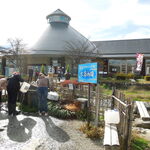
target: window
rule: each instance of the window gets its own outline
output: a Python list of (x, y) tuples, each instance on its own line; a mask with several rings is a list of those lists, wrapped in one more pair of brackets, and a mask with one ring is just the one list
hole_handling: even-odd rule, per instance
[(146, 75), (150, 75), (150, 59), (146, 59)]
[(134, 71), (136, 64), (136, 60), (133, 59), (127, 60), (124, 59), (124, 60), (115, 59), (117, 60), (113, 59), (110, 59), (109, 62), (109, 72), (116, 73), (117, 72), (130, 73), (134, 73)]

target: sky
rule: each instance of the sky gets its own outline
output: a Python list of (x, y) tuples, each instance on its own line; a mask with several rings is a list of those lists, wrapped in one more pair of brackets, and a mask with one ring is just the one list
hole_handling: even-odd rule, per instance
[(46, 16), (51, 13), (58, 9), (60, 9), (69, 16), (71, 17), (70, 25), (78, 31), (83, 35), (92, 41), (114, 40), (127, 39), (150, 38), (150, 0), (0, 0), (0, 46), (7, 45), (7, 38), (21, 38), (25, 44), (27, 44), (29, 48), (36, 43), (40, 37), (45, 31), (49, 24), (47, 23)]

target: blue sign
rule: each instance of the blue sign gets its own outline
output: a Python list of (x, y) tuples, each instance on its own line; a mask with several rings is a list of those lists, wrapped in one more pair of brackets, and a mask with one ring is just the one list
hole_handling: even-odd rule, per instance
[(93, 83), (97, 84), (98, 70), (98, 63), (88, 63), (86, 64), (79, 64), (78, 67), (78, 82), (82, 82)]

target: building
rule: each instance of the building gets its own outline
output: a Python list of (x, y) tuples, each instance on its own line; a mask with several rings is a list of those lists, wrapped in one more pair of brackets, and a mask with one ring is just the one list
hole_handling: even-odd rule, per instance
[(54, 72), (57, 73), (59, 68), (63, 69), (63, 73), (65, 70), (66, 64), (70, 64), (70, 67), (74, 69), (71, 70), (77, 70), (77, 68), (75, 68), (71, 67), (72, 63), (68, 55), (70, 51), (69, 47), (74, 49), (75, 53), (78, 54), (78, 49), (81, 49), (78, 47), (81, 43), (81, 47), (83, 46), (82, 44), (86, 44), (84, 45), (88, 47), (88, 49), (95, 49), (95, 46), (86, 38), (76, 30), (72, 27), (69, 24), (69, 23), (71, 19), (69, 16), (59, 9), (57, 9), (57, 10), (47, 16), (46, 17), (48, 23), (48, 27), (47, 28), (43, 34), (34, 46), (30, 49), (30, 53), (27, 56), (27, 67), (30, 68), (40, 68), (41, 65), (45, 65), (47, 68), (47, 70), (51, 69), (52, 65), (54, 68)]
[(102, 71), (109, 73), (123, 72), (124, 73), (133, 73), (135, 72), (136, 64), (136, 55), (137, 53), (141, 53), (144, 54), (143, 66), (142, 68), (141, 75), (149, 75), (150, 73), (150, 39), (132, 39), (128, 40), (120, 40), (102, 41), (93, 41), (93, 42), (96, 46), (97, 47), (100, 54), (101, 54), (100, 56), (102, 64), (104, 64), (104, 67)]
[[(44, 65), (47, 73), (53, 70), (54, 73), (58, 73), (61, 69), (64, 73), (66, 69), (66, 65), (69, 64), (72, 73), (77, 73), (77, 64), (73, 57), (70, 57), (72, 54), (76, 56), (77, 60), (81, 55), (83, 60), (79, 63), (86, 63), (91, 61), (96, 61), (100, 62), (100, 73), (108, 75), (108, 74), (120, 72), (127, 73), (134, 73), (136, 65), (136, 54), (139, 53), (145, 54), (144, 55), (143, 65), (141, 73), (143, 75), (150, 75), (150, 39), (140, 39), (122, 40), (100, 41), (90, 41), (86, 38), (80, 33), (69, 25), (71, 19), (69, 16), (59, 9), (50, 14), (46, 16), (48, 26), (44, 33), (33, 47), (29, 49), (29, 53), (24, 54), (25, 60), (25, 67), (24, 73), (27, 73), (31, 69), (40, 71), (41, 66)], [(5, 68), (4, 65), (9, 66), (8, 61), (4, 62), (5, 60), (3, 58), (3, 64), (1, 68)], [(84, 51), (79, 51), (82, 49)], [(10, 66), (12, 67), (12, 63)]]

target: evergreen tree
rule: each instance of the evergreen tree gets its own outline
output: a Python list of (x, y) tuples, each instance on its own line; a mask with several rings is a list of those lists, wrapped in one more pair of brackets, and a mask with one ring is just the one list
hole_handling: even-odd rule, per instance
[(43, 73), (44, 75), (45, 71), (45, 66), (43, 64), (41, 67), (41, 73)]

